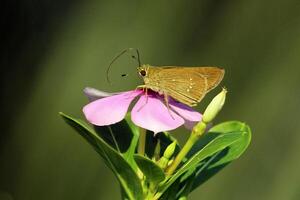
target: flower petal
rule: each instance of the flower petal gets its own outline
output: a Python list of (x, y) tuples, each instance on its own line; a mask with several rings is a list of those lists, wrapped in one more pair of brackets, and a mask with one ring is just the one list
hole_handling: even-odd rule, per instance
[(191, 121), (185, 120), (184, 127), (189, 130), (192, 130), (194, 127), (198, 122), (194, 121)]
[(133, 108), (131, 114), (132, 121), (137, 125), (141, 127), (152, 131), (155, 133), (176, 129), (178, 127), (184, 124), (184, 120), (174, 112), (172, 110), (168, 110), (167, 108), (160, 99), (154, 96), (150, 95), (146, 96), (144, 95), (143, 94)]
[(100, 91), (94, 88), (88, 87), (86, 87), (83, 92), (87, 96), (90, 101), (94, 101), (101, 98), (106, 97), (113, 96), (111, 95), (121, 94), (119, 93), (109, 93), (102, 91)]
[(142, 93), (142, 91), (137, 90), (135, 91), (130, 91), (107, 97), (96, 100), (90, 103), (83, 108), (83, 111), (87, 120), (91, 123), (95, 125), (100, 126), (110, 125), (118, 122), (122, 120), (125, 116), (129, 106), (131, 102), (134, 98)]
[(198, 122), (202, 120), (202, 114), (194, 110), (188, 106), (184, 104), (178, 102), (172, 101), (170, 101), (170, 108), (173, 110), (178, 114), (185, 119), (185, 123), (184, 125), (187, 129), (191, 130)]
[(201, 120), (202, 119), (202, 115), (198, 112), (194, 110), (188, 106), (184, 104), (178, 102), (172, 101), (169, 104), (171, 109), (173, 110), (180, 115), (180, 116), (189, 121), (197, 121), (197, 122)]

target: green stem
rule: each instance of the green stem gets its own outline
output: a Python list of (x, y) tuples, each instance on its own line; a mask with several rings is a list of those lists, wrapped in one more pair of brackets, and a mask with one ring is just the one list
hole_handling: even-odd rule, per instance
[(139, 138), (138, 153), (142, 155), (146, 154), (145, 153), (145, 149), (146, 137), (146, 130), (140, 127), (139, 130)]
[(175, 159), (167, 169), (166, 172), (167, 175), (172, 175), (178, 166), (185, 157), (189, 151), (190, 151), (193, 146), (203, 134), (204, 133), (206, 128), (206, 124), (203, 122), (198, 123), (193, 129), (191, 134), (189, 138), (181, 150), (178, 154)]
[(184, 158), (186, 155), (190, 150), (194, 144), (198, 139), (199, 138), (194, 135), (195, 134), (191, 134), (189, 138), (181, 150), (178, 154), (175, 159), (172, 163), (167, 169), (166, 171), (167, 175), (172, 175), (173, 173)]

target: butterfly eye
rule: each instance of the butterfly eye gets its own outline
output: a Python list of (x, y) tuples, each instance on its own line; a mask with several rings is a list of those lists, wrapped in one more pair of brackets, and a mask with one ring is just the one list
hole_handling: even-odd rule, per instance
[(139, 72), (141, 76), (146, 76), (146, 71), (144, 70), (142, 70)]

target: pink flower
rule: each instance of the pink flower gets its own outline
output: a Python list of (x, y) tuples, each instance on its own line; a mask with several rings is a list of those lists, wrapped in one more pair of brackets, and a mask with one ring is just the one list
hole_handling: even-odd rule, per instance
[(197, 122), (201, 120), (202, 116), (201, 114), (193, 110), (189, 107), (170, 98), (169, 101), (170, 110), (166, 107), (163, 96), (148, 89), (147, 97), (142, 90), (136, 90), (111, 94), (111, 93), (102, 92), (92, 88), (85, 88), (84, 92), (88, 97), (91, 102), (85, 106), (84, 105), (83, 111), (86, 118), (90, 123), (99, 126), (104, 126), (114, 124), (121, 121), (125, 116), (132, 101), (139, 96), (139, 98), (131, 110), (131, 118), (134, 124), (145, 129), (153, 131), (155, 133), (172, 130), (178, 128), (179, 126), (184, 125), (188, 128), (192, 128)]

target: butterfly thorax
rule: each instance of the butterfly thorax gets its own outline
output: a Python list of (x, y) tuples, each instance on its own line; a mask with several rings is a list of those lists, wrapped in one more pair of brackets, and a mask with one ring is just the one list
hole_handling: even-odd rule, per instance
[(161, 88), (160, 82), (160, 78), (159, 73), (160, 69), (159, 67), (155, 67), (148, 65), (142, 65), (142, 66), (138, 68), (139, 75), (143, 78), (144, 83), (144, 87), (152, 90), (161, 94), (165, 93), (164, 92), (163, 88)]

